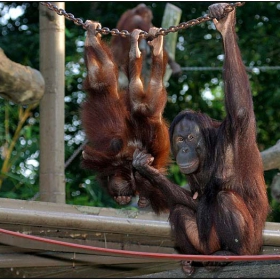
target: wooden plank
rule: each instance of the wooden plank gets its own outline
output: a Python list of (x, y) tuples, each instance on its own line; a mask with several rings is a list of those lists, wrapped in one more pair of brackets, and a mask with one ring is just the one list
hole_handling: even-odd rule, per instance
[[(167, 253), (171, 254), (176, 252), (173, 247), (173, 243), (168, 240), (160, 238), (153, 238), (148, 236), (144, 238), (137, 238), (140, 236), (120, 235), (105, 235), (97, 231), (96, 235), (92, 234), (87, 234), (83, 235), (73, 230), (70, 231), (69, 235), (61, 230), (59, 238), (58, 236), (51, 234), (54, 232), (40, 231), (34, 231), (30, 230), (29, 233), (38, 236), (54, 240), (102, 248), (106, 248), (122, 250), (126, 250), (140, 252), (148, 252)], [(77, 252), (89, 254), (88, 250), (70, 248), (65, 246), (34, 241), (16, 237), (4, 234), (0, 234), (0, 242), (3, 244), (15, 247), (25, 248), (26, 251), (39, 250), (71, 252)], [(14, 252), (9, 246), (3, 247), (0, 246), (0, 253), (5, 253)], [(21, 226), (16, 226), (13, 230), (26, 232), (26, 230), (22, 230)], [(1, 228), (5, 227), (2, 224)], [(74, 235), (74, 238), (69, 237)], [(10, 230), (10, 228), (5, 228)]]
[(170, 269), (178, 268), (179, 264), (175, 265), (171, 265), (167, 263), (158, 264), (158, 263), (149, 262), (149, 263), (140, 264), (134, 265), (135, 264), (117, 265), (101, 265), (97, 266), (93, 265), (86, 265), (72, 266), (72, 264), (67, 266), (57, 267), (38, 267), (14, 268), (13, 267), (4, 269), (0, 268), (0, 272), (1, 278), (28, 278), (38, 278), (36, 279), (49, 278), (84, 279), (87, 278), (91, 279), (96, 278), (122, 278), (120, 279), (126, 278), (137, 277), (143, 274), (143, 271), (149, 272), (151, 273), (159, 271), (164, 271)]
[[(162, 25), (161, 23), (162, 28), (168, 28), (171, 26), (177, 26), (179, 23), (181, 18), (182, 12), (182, 10), (178, 7), (170, 3), (167, 3), (165, 7), (164, 16), (163, 14)], [(173, 60), (175, 60), (175, 55), (177, 42), (178, 32), (173, 32), (164, 37), (164, 43), (165, 49), (168, 53), (169, 57)], [(169, 65), (167, 65), (166, 74), (165, 72), (164, 80), (165, 84), (167, 82), (172, 74), (172, 71)]]
[[(16, 268), (25, 267), (30, 267), (39, 266), (43, 267), (52, 266), (69, 266), (70, 263), (72, 266), (87, 265), (108, 265), (133, 264), (158, 263), (160, 262), (156, 260), (151, 261), (151, 259), (141, 258), (135, 258), (115, 256), (106, 256), (98, 254), (84, 254), (76, 253), (54, 252), (50, 252), (39, 251), (35, 252), (16, 253), (0, 254), (0, 268), (12, 267)], [(161, 259), (160, 263), (178, 263), (178, 261), (162, 261)]]
[[(195, 266), (195, 272), (192, 276), (187, 278), (202, 279), (206, 279), (215, 278), (219, 279), (238, 278), (249, 278), (251, 279), (266, 278), (270, 279), (275, 278), (280, 278), (280, 261), (253, 261), (251, 262), (235, 262), (229, 263), (223, 267), (218, 267), (215, 271), (211, 271), (197, 263)], [(186, 276), (180, 268), (169, 270), (156, 273), (137, 276), (137, 278), (152, 279), (152, 278), (171, 279), (177, 279), (186, 278)], [(262, 254), (280, 255), (280, 247), (270, 246), (264, 246), (262, 250)]]
[(223, 267), (217, 268), (217, 271), (210, 271), (204, 267), (196, 267), (195, 273), (189, 277), (186, 276), (180, 268), (168, 271), (150, 274), (146, 274), (141, 276), (137, 276), (137, 278), (152, 279), (175, 279), (187, 278), (200, 279), (208, 279), (212, 278), (217, 279), (226, 279), (239, 278), (243, 279), (247, 278), (252, 279), (261, 279), (259, 278), (272, 279), (274, 278), (279, 279), (280, 277), (280, 265), (279, 261), (255, 261), (253, 262), (249, 262), (231, 263)]
[[(25, 201), (6, 199), (0, 199), (0, 223), (7, 224), (15, 224), (30, 225), (48, 227), (56, 229), (63, 228), (102, 232), (130, 234), (154, 236), (170, 237), (171, 231), (168, 221), (168, 215), (163, 215), (157, 218), (157, 216), (152, 213), (138, 210), (132, 211), (91, 207), (77, 207), (70, 205), (66, 205), (53, 203)], [(87, 215), (87, 209), (90, 209), (88, 213)]]
[[(6, 199), (0, 199), (0, 228), (6, 229), (68, 242), (106, 248), (147, 252), (175, 253), (173, 239), (168, 221), (168, 215), (157, 216), (152, 213), (141, 210), (122, 210), (79, 206), (42, 202), (36, 202)], [(42, 278), (94, 278), (110, 278), (139, 277), (145, 274), (144, 278), (180, 278), (185, 277), (180, 270), (178, 261), (163, 261), (159, 259), (116, 257), (111, 255), (94, 253), (68, 247), (42, 243), (11, 236), (4, 234), (0, 234), (0, 243), (7, 244), (0, 246), (0, 275), (8, 275), (7, 278), (33, 277)], [(247, 274), (243, 271), (248, 271), (247, 266), (259, 266), (266, 270), (271, 265), (271, 271), (270, 275), (275, 276), (275, 268), (277, 263), (279, 268), (279, 262), (268, 262), (233, 263), (225, 267), (219, 272), (210, 272), (201, 267), (197, 267), (197, 271), (193, 278), (218, 278), (229, 275), (246, 275), (251, 278), (251, 275), (264, 275), (254, 270)], [(280, 228), (278, 223), (267, 223), (264, 232), (264, 240), (267, 245), (263, 250), (263, 254), (280, 254)], [(77, 264), (73, 269), (74, 251)], [(167, 270), (171, 271), (164, 274), (157, 273)], [(7, 260), (2, 262), (1, 257)], [(243, 274), (236, 273), (241, 270)], [(42, 269), (37, 269), (39, 264)]]
[[(13, 225), (20, 224), (20, 225), (39, 226), (52, 229), (84, 230), (88, 232), (111, 233), (126, 234), (130, 235), (150, 237), (163, 238), (171, 240), (172, 236), (170, 226), (168, 220), (168, 215), (163, 215), (157, 216), (150, 212), (146, 212), (142, 210), (122, 210), (92, 207), (78, 207), (70, 205), (51, 203), (15, 200), (9, 199), (0, 199), (0, 223)], [(265, 245), (280, 246), (280, 223), (266, 223), (263, 235)]]

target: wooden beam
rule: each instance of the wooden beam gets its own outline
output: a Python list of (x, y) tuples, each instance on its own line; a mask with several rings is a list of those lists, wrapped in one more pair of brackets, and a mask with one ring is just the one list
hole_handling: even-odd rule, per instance
[[(65, 62), (65, 18), (48, 9), (48, 8), (40, 4), (40, 70), (46, 82), (46, 92), (40, 104), (40, 200), (45, 201), (61, 203), (65, 203), (65, 186), (64, 163), (64, 114)], [(52, 2), (59, 8), (64, 9), (64, 2)]]
[[(171, 26), (175, 26), (179, 24), (181, 18), (182, 10), (174, 5), (169, 3), (167, 3), (165, 9), (163, 17), (161, 26), (163, 27), (161, 28), (168, 28)], [(174, 60), (175, 60), (176, 45), (177, 43), (178, 32), (173, 32), (164, 37), (164, 43), (165, 49), (168, 53), (169, 57)], [(168, 81), (172, 73), (172, 71), (169, 65), (167, 65), (166, 74), (165, 72), (164, 81), (166, 82)]]
[[(0, 199), (0, 224), (20, 225), (50, 228), (57, 229), (62, 229), (86, 231), (87, 233), (94, 232), (128, 235), (133, 239), (134, 234), (138, 238), (142, 235), (148, 244), (149, 238), (164, 241), (169, 246), (173, 240), (167, 214), (157, 216), (151, 212), (147, 212), (142, 210), (125, 210), (94, 207), (76, 206), (42, 202), (26, 201), (7, 199)], [(264, 244), (271, 246), (280, 246), (280, 223), (275, 223), (267, 222), (263, 232)], [(100, 239), (104, 240), (103, 235)]]
[(280, 140), (278, 140), (276, 144), (273, 146), (261, 152), (262, 159), (264, 168), (264, 170), (279, 169), (280, 169)]
[[(26, 201), (0, 198), (0, 228), (67, 242), (105, 248), (137, 251), (139, 252), (176, 253), (174, 249), (174, 240), (171, 233), (167, 215), (156, 216), (154, 213), (141, 210), (133, 210), (77, 206), (63, 204), (43, 202)], [(2, 255), (0, 262), (0, 275), (10, 279), (17, 275), (17, 278), (67, 277), (84, 278), (120, 278), (136, 276), (138, 278), (144, 274), (143, 278), (186, 278), (179, 266), (179, 261), (173, 260), (167, 261), (163, 259), (151, 259), (137, 257), (115, 256), (109, 253), (90, 252), (82, 248), (73, 248), (26, 239), (1, 233), (0, 238), (0, 255)], [(267, 278), (274, 278), (279, 276), (279, 261), (234, 262), (213, 272), (207, 270), (203, 267), (196, 267), (196, 271), (192, 278), (261, 278), (267, 276)], [(280, 223), (267, 223), (263, 233), (265, 245), (261, 254), (280, 254)], [(171, 270), (163, 273), (149, 274), (167, 270)]]
[(210, 270), (205, 267), (201, 266), (196, 266), (194, 274), (188, 277), (184, 274), (181, 268), (171, 270), (152, 274), (148, 274), (140, 276), (137, 276), (137, 278), (152, 279), (183, 279), (187, 278), (198, 279), (264, 279), (279, 279), (280, 272), (279, 267), (279, 261), (254, 261), (250, 262), (237, 262), (231, 263), (225, 266), (221, 266), (214, 269)]

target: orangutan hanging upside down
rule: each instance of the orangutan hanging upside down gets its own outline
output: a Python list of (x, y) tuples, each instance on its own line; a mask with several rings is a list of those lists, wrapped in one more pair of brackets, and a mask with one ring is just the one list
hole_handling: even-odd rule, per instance
[[(101, 35), (95, 30), (101, 27), (99, 23), (87, 21), (87, 35), (85, 43), (85, 61), (87, 69), (87, 76), (84, 82), (84, 88), (87, 92), (87, 98), (81, 109), (81, 120), (89, 143), (84, 150), (83, 166), (96, 172), (100, 181), (114, 199), (120, 204), (127, 204), (135, 194), (139, 193), (139, 207), (145, 207), (150, 203), (153, 209), (157, 213), (167, 208), (166, 200), (159, 188), (153, 188), (148, 180), (134, 170), (132, 164), (133, 154), (136, 149), (144, 149), (154, 156), (153, 167), (163, 175), (169, 159), (170, 146), (168, 136), (168, 129), (165, 121), (162, 116), (167, 97), (163, 81), (167, 60), (163, 51), (163, 36), (161, 35), (148, 43), (152, 48), (152, 66), (150, 80), (145, 90), (140, 77), (142, 64), (141, 53), (138, 47), (138, 41), (142, 30), (136, 29), (132, 32), (128, 66), (129, 72), (129, 84), (126, 91), (118, 90), (118, 69), (112, 58), (110, 50), (101, 40)], [(158, 29), (154, 27), (148, 32), (152, 35), (156, 34)]]

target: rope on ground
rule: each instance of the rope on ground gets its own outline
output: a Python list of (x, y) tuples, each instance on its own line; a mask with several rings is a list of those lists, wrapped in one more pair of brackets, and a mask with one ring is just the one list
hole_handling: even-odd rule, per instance
[(77, 244), (45, 238), (40, 237), (7, 230), (0, 228), (0, 233), (21, 238), (27, 239), (38, 242), (56, 245), (63, 246), (70, 248), (90, 251), (101, 254), (121, 256), (128, 257), (138, 257), (158, 259), (175, 260), (199, 261), (200, 262), (212, 261), (227, 262), (250, 261), (259, 261), (276, 260), (280, 260), (280, 255), (253, 255), (227, 256), (205, 255), (190, 255), (176, 254), (156, 253), (144, 252), (132, 251), (113, 249), (103, 248), (86, 245)]

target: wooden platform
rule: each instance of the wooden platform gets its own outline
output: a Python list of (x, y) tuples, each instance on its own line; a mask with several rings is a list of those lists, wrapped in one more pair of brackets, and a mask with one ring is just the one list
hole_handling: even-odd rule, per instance
[[(102, 248), (106, 248), (144, 252), (169, 253), (176, 253), (173, 247), (173, 241), (168, 220), (168, 215), (157, 216), (150, 212), (137, 210), (133, 211), (91, 207), (77, 206), (40, 202), (35, 202), (7, 199), (0, 199), (0, 228), (32, 235), (79, 244), (94, 246)], [(161, 278), (183, 278), (186, 276), (181, 272), (179, 261), (138, 257), (119, 256), (89, 251), (29, 240), (0, 233), (0, 278), (124, 278), (128, 277)], [(216, 272), (210, 272), (199, 266), (192, 278), (255, 278), (259, 278), (267, 275), (271, 278), (280, 277), (280, 261), (262, 262), (234, 263), (230, 264)], [(272, 223), (267, 223), (264, 232), (264, 254), (280, 254), (280, 224)]]

